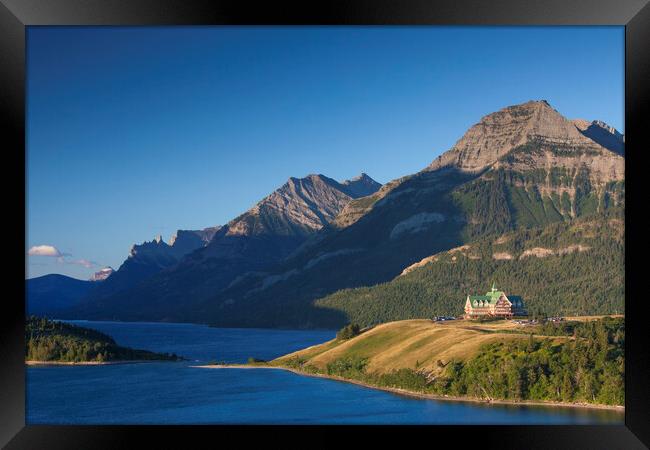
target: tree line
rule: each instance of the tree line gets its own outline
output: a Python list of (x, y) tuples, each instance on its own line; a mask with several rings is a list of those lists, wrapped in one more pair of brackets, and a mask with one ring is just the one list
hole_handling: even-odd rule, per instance
[(25, 350), (25, 360), (61, 362), (102, 362), (122, 360), (177, 360), (181, 358), (174, 354), (164, 354), (130, 348), (117, 345), (113, 338), (101, 332), (87, 328), (34, 316), (29, 316), (26, 321), (25, 337), (26, 341)]
[(346, 356), (331, 362), (323, 370), (311, 365), (306, 358), (295, 358), (285, 363), (290, 366), (311, 373), (322, 373), (361, 381), (381, 387), (401, 388), (417, 392), (441, 395), (462, 396), (491, 400), (510, 400), (517, 401), (530, 400), (618, 405), (624, 405), (624, 361), (625, 327), (623, 318), (605, 318), (601, 320), (583, 323), (557, 324), (550, 323), (538, 328), (536, 332), (564, 337), (560, 340), (536, 337), (531, 333), (527, 339), (518, 339), (483, 345), (477, 355), (467, 360), (437, 361), (438, 372), (421, 370), (417, 368), (404, 368), (385, 373), (367, 373), (367, 359), (359, 356)]

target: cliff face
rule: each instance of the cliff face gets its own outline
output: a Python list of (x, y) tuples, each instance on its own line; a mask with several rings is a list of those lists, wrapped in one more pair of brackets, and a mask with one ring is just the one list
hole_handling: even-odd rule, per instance
[[(541, 168), (562, 167), (568, 169), (576, 169), (586, 165), (592, 176), (592, 181), (600, 184), (624, 179), (624, 159), (610, 151), (581, 131), (575, 123), (567, 119), (551, 107), (545, 100), (506, 107), (501, 110), (483, 117), (480, 122), (471, 127), (454, 146), (431, 163), (428, 169), (433, 170), (451, 166), (463, 171), (479, 172), (490, 167), (509, 167), (515, 170), (524, 170), (528, 167)], [(520, 150), (531, 142), (535, 144), (538, 151), (528, 152)], [(509, 152), (520, 149), (516, 158), (504, 158)]]
[(89, 281), (98, 282), (104, 281), (114, 273), (114, 269), (110, 267), (106, 267), (96, 272), (90, 277)]
[(178, 259), (179, 259), (197, 249), (208, 245), (214, 236), (221, 228), (220, 226), (204, 228), (203, 230), (178, 230), (171, 238), (169, 242), (169, 247)]
[(215, 234), (221, 227), (217, 226), (199, 230), (178, 230), (167, 245), (160, 235), (151, 241), (146, 241), (141, 244), (134, 244), (129, 251), (129, 256), (116, 271), (112, 271), (103, 282), (94, 287), (88, 294), (88, 299), (94, 299), (111, 296), (135, 286), (139, 283), (163, 270), (175, 265), (184, 257), (194, 251), (207, 245)]
[(591, 122), (581, 119), (576, 119), (572, 121), (574, 124), (582, 134), (606, 148), (622, 156), (625, 156), (625, 146), (624, 135), (619, 132), (615, 128), (610, 126), (604, 122), (599, 120), (595, 120)]
[[(357, 178), (340, 183), (323, 175), (313, 174), (303, 178), (291, 178), (283, 185), (246, 212), (228, 223), (212, 240), (201, 253), (201, 257), (226, 257), (230, 258), (242, 256), (246, 253), (250, 256), (255, 255), (251, 246), (264, 241), (264, 253), (277, 252), (265, 258), (275, 260), (279, 260), (286, 256), (309, 236), (329, 225), (351, 201), (368, 192), (373, 193), (382, 186), (364, 174)], [(268, 248), (270, 244), (277, 249)]]
[[(510, 106), (485, 116), (459, 139), (453, 147), (434, 160), (423, 172), (433, 172), (441, 169), (456, 170), (469, 174), (479, 174), (489, 169), (501, 170), (523, 174), (544, 171), (544, 177), (534, 183), (545, 193), (562, 195), (565, 191), (571, 200), (575, 199), (575, 181), (587, 178), (591, 186), (602, 191), (606, 183), (624, 181), (624, 137), (617, 130), (601, 121), (568, 120), (543, 100)], [(414, 177), (407, 176), (387, 183), (372, 195), (349, 202), (333, 222), (336, 227), (343, 228), (350, 226), (367, 214), (377, 203), (390, 201), (397, 196), (403, 195), (401, 187)], [(518, 185), (523, 186), (526, 182), (520, 181)]]
[(226, 235), (243, 235), (247, 236), (260, 235), (306, 235), (320, 229), (333, 220), (336, 216), (350, 200), (357, 197), (347, 187), (328, 177), (313, 174), (303, 178), (290, 178), (285, 184), (258, 203), (248, 211), (229, 223)]
[(364, 173), (361, 173), (360, 175), (349, 180), (344, 181), (342, 184), (350, 196), (354, 198), (364, 197), (375, 193), (383, 186)]

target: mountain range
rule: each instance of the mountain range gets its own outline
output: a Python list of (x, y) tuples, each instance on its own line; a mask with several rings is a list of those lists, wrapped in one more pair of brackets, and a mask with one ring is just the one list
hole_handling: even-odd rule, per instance
[[(624, 136), (600, 121), (568, 120), (543, 100), (507, 107), (483, 117), (450, 148), (417, 173), (380, 185), (365, 175), (340, 183), (321, 175), (289, 179), (282, 187), (224, 226), (211, 228), (209, 239), (193, 238), (192, 243), (177, 247), (179, 238), (167, 245), (160, 239), (134, 247), (123, 266), (66, 313), (69, 318), (185, 321), (237, 327), (337, 327), (356, 317), (346, 305), (352, 289), (395, 281), (408, 267), (434, 255), (475, 242), (489, 241), (519, 230), (541, 230), (563, 223), (619, 216), (624, 207)], [(384, 303), (384, 311), (398, 310), (394, 305)], [(335, 301), (322, 298), (335, 294)], [(448, 311), (447, 302), (438, 309)], [(574, 269), (588, 272), (589, 266)]]
[[(186, 305), (189, 299), (202, 299), (224, 289), (238, 277), (250, 271), (263, 270), (286, 257), (303, 243), (310, 235), (327, 226), (351, 200), (376, 191), (381, 185), (365, 174), (340, 183), (321, 174), (311, 174), (303, 178), (291, 178), (283, 185), (248, 210), (225, 225), (199, 231), (179, 232), (169, 246), (159, 238), (132, 248), (130, 255), (115, 274), (91, 292), (76, 309), (74, 316), (93, 317), (116, 309), (129, 310), (129, 316), (147, 320), (154, 316), (159, 320), (179, 320), (177, 313), (180, 305)], [(122, 315), (109, 315), (113, 318), (122, 318)]]
[(279, 326), (333, 327), (350, 321), (342, 308), (325, 308), (314, 301), (341, 289), (373, 285), (394, 279), (408, 266), (435, 253), (451, 249), (487, 236), (497, 236), (516, 229), (542, 227), (560, 221), (571, 221), (584, 216), (605, 214), (609, 210), (624, 208), (624, 158), (581, 133), (572, 121), (565, 118), (544, 101), (533, 101), (505, 108), (482, 118), (455, 145), (420, 172), (388, 183), (375, 194), (351, 202), (334, 222), (340, 227), (318, 234), (298, 252), (266, 273), (250, 275), (245, 279), (202, 304), (201, 315), (220, 326)]

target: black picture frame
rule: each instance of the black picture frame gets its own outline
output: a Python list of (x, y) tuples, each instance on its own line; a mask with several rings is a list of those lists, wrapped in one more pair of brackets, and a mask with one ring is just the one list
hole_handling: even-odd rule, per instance
[[(385, 441), (390, 438), (422, 438), (429, 445), (445, 442), (505, 448), (545, 448), (634, 449), (650, 445), (649, 348), (641, 293), (643, 272), (643, 203), (645, 199), (641, 157), (650, 147), (644, 121), (650, 104), (650, 7), (645, 0), (556, 0), (541, 2), (517, 0), (486, 1), (474, 0), (449, 0), (433, 2), (422, 0), (390, 0), (289, 2), (285, 1), (263, 2), (163, 0), (0, 0), (0, 108), (2, 112), (3, 138), (11, 144), (4, 147), (4, 198), (11, 201), (11, 210), (5, 210), (5, 222), (16, 227), (4, 237), (25, 234), (25, 27), (39, 25), (219, 25), (227, 24), (482, 25), (624, 25), (626, 30), (625, 105), (626, 172), (626, 241), (634, 244), (625, 248), (626, 282), (626, 379), (625, 426), (498, 426), (342, 427), (162, 426), (25, 426), (24, 303), (24, 272), (14, 263), (4, 279), (11, 295), (5, 295), (0, 316), (0, 444), (9, 449), (28, 448), (119, 448), (139, 446), (162, 448), (216, 447), (233, 439), (246, 442), (257, 436), (283, 445), (341, 445), (341, 433), (361, 432), (363, 439)], [(26, 255), (25, 240), (6, 239), (12, 255)]]

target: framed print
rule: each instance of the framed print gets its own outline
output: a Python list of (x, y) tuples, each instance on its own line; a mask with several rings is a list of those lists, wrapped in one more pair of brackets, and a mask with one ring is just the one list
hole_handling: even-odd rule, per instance
[(416, 437), (433, 444), (444, 439), (504, 448), (643, 448), (648, 445), (648, 351), (645, 342), (642, 284), (644, 114), (648, 104), (648, 36), (650, 9), (643, 1), (486, 4), (482, 2), (332, 2), (243, 5), (232, 2), (2, 1), (2, 103), (7, 133), (7, 193), (20, 239), (10, 239), (12, 254), (23, 255), (23, 276), (12, 272), (3, 321), (2, 444), (9, 448), (135, 448), (142, 439), (154, 447), (195, 447), (263, 435), (285, 443), (307, 438), (336, 446), (352, 432), (376, 439)]

